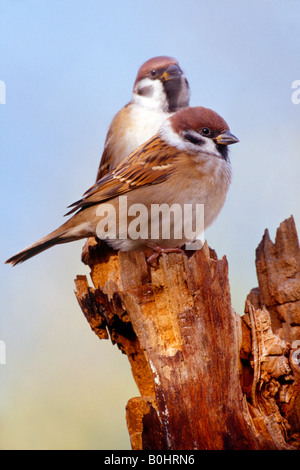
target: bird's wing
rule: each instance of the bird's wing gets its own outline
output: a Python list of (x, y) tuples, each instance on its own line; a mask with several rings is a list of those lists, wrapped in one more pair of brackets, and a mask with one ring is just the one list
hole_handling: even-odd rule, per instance
[(109, 161), (110, 163), (109, 147), (105, 147), (103, 152), (100, 164), (98, 170), (96, 180), (97, 181), (99, 180), (108, 173), (109, 169), (108, 171)]
[(105, 144), (100, 163), (97, 174), (96, 181), (97, 182), (106, 175), (109, 171), (109, 167), (111, 160), (112, 154), (111, 156), (112, 150), (112, 146), (108, 145), (111, 138), (112, 133), (112, 129), (110, 128), (107, 134)]
[(127, 156), (125, 153), (126, 152), (125, 137), (128, 127), (132, 119), (131, 116), (131, 103), (128, 103), (115, 115), (111, 123), (106, 136), (103, 153), (102, 154), (100, 164), (98, 170), (96, 179), (96, 183), (107, 174), (114, 169), (117, 165), (116, 158), (116, 154), (121, 148), (121, 155), (117, 155), (118, 158)]
[(121, 195), (142, 186), (146, 186), (160, 183), (166, 180), (173, 173), (174, 167), (174, 161), (179, 152), (176, 149), (169, 146), (157, 135), (156, 135), (138, 148), (122, 161), (114, 171), (106, 175), (88, 190), (84, 194), (82, 199), (69, 206), (73, 208), (65, 215), (67, 215), (95, 204), (100, 203)]

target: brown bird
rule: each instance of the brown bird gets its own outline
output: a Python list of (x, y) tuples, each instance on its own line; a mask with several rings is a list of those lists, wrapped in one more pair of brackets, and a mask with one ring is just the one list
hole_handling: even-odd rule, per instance
[(107, 134), (103, 153), (97, 175), (96, 182), (107, 173), (115, 169), (120, 162), (140, 145), (156, 134), (161, 124), (175, 112), (181, 108), (189, 105), (190, 92), (188, 82), (176, 59), (166, 56), (159, 56), (146, 61), (139, 69), (134, 85), (131, 101), (120, 110), (115, 116), (112, 121)]
[[(70, 213), (75, 213), (70, 219), (56, 230), (24, 250), (8, 259), (6, 263), (17, 264), (55, 245), (93, 236), (106, 240), (114, 249), (124, 251), (152, 248), (176, 250), (197, 237), (197, 232), (190, 237), (185, 234), (182, 220), (174, 217), (170, 223), (169, 237), (163, 237), (162, 227), (169, 220), (170, 212), (163, 215), (155, 213), (151, 209), (166, 205), (183, 209), (186, 204), (192, 205), (193, 209), (189, 216), (189, 222), (196, 222), (195, 205), (204, 203), (204, 229), (212, 223), (222, 208), (231, 182), (231, 166), (228, 154), (228, 145), (239, 141), (230, 131), (227, 123), (214, 111), (202, 107), (182, 108), (164, 122), (156, 135), (151, 138), (128, 156), (116, 169), (106, 175), (83, 195), (82, 199), (71, 205)], [(183, 233), (178, 238), (174, 234)]]

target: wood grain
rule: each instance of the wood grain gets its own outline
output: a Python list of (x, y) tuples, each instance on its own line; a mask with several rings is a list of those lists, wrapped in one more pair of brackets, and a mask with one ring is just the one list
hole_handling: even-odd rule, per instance
[(76, 278), (76, 295), (84, 314), (92, 329), (100, 339), (109, 337), (129, 359), (140, 396), (130, 399), (126, 407), (127, 423), (133, 449), (157, 450), (230, 449), (299, 449), (299, 396), (300, 370), (297, 352), (300, 345), (300, 268), (299, 244), (293, 217), (280, 224), (274, 244), (266, 231), (256, 253), (258, 288), (253, 289), (247, 297), (245, 315), (241, 316), (232, 310), (227, 258), (218, 259), (216, 253), (206, 245), (188, 257), (183, 253), (161, 254), (154, 265), (149, 265), (143, 252), (113, 252), (102, 242), (89, 238), (83, 250), (83, 261), (91, 267), (92, 288), (84, 275)]

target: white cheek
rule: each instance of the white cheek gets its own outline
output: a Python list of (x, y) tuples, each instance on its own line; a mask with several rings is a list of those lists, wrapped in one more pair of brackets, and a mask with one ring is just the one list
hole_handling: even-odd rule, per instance
[[(203, 152), (216, 153), (216, 148), (213, 141), (204, 137), (201, 137), (207, 142), (200, 146), (189, 141), (184, 139), (179, 134), (174, 131), (169, 120), (160, 127), (159, 133), (163, 140), (165, 140), (169, 145), (174, 147), (181, 151), (193, 154), (194, 155), (200, 153), (198, 152)], [(199, 137), (199, 134), (195, 133), (196, 136)]]
[(205, 142), (205, 143), (201, 145), (201, 150), (204, 152), (216, 154), (218, 154), (218, 151), (216, 150), (216, 146), (213, 140), (202, 136), (202, 138)]
[[(196, 155), (196, 161), (197, 159), (197, 154), (199, 154), (199, 157), (202, 161), (203, 155), (200, 154), (207, 153), (222, 157), (217, 150), (215, 144), (213, 140), (204, 136), (200, 136), (204, 143), (200, 145), (199, 144), (195, 144), (185, 139), (173, 130), (170, 121), (166, 121), (161, 127), (159, 131), (160, 136), (170, 145), (177, 148), (178, 150), (182, 151)], [(199, 133), (192, 131), (189, 132), (192, 134), (194, 133), (196, 138), (199, 138)]]
[(166, 95), (162, 84), (160, 80), (152, 80), (148, 78), (144, 78), (139, 82), (138, 87), (140, 89), (149, 87), (151, 90), (150, 94), (145, 96), (137, 94), (137, 90), (134, 91), (132, 98), (132, 103), (138, 104), (138, 105), (146, 107), (150, 109), (158, 109), (166, 111), (168, 110), (168, 103)]
[(185, 151), (191, 146), (193, 149), (193, 154), (194, 152), (195, 145), (192, 144), (183, 140), (173, 129), (169, 120), (168, 120), (164, 122), (159, 131), (159, 134), (164, 141), (171, 146), (175, 147), (176, 148), (181, 151)]

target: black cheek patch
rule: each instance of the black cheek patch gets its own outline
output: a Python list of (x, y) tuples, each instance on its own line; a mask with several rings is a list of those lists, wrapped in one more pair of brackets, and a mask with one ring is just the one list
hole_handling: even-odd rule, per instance
[(141, 88), (137, 90), (138, 95), (143, 96), (151, 97), (153, 94), (153, 87), (151, 86), (146, 86)]
[(201, 136), (196, 136), (193, 134), (188, 133), (190, 132), (185, 132), (183, 135), (183, 136), (185, 140), (190, 142), (196, 145), (203, 145), (205, 143), (204, 139), (201, 138)]

